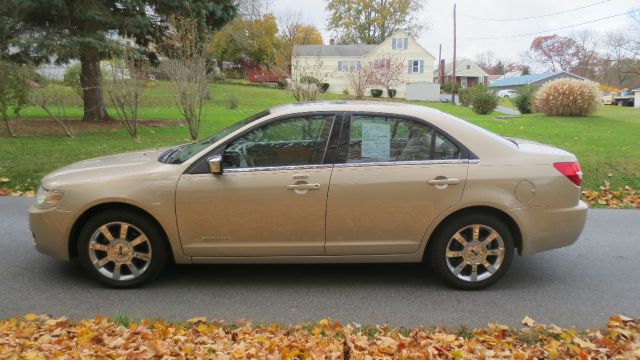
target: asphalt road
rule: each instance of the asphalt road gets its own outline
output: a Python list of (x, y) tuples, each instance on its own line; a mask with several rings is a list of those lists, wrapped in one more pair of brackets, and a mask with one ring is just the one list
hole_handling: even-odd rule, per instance
[(640, 210), (590, 210), (585, 231), (576, 244), (570, 247), (525, 258), (516, 257), (510, 273), (491, 289), (477, 292), (463, 292), (447, 288), (419, 264), (351, 265), (250, 265), (173, 266), (153, 283), (141, 289), (115, 290), (104, 288), (73, 264), (58, 261), (40, 254), (32, 247), (26, 212), (30, 199), (0, 197), (0, 319), (31, 312), (78, 318), (100, 314), (112, 316), (122, 313), (134, 318), (162, 318), (168, 320), (183, 320), (197, 316), (230, 321), (247, 318), (259, 323), (274, 321), (284, 323), (319, 320), (328, 317), (344, 322), (379, 323), (408, 326), (442, 324), (453, 328), (463, 324), (474, 327), (496, 322), (515, 326), (526, 315), (543, 322), (583, 328), (604, 325), (610, 313), (640, 316)]

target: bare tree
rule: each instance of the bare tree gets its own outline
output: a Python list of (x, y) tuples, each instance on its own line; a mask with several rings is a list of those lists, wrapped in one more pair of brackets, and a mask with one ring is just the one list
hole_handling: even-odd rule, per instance
[(110, 61), (111, 68), (107, 78), (105, 89), (112, 106), (115, 110), (118, 118), (133, 139), (139, 139), (139, 134), (138, 123), (139, 117), (138, 110), (143, 97), (145, 86), (148, 80), (147, 75), (149, 64), (148, 59), (137, 51), (136, 49), (124, 46), (119, 57)]
[(600, 55), (598, 52), (598, 48), (600, 44), (600, 37), (594, 30), (585, 30), (573, 33), (570, 37), (575, 41), (576, 47), (576, 64), (571, 68), (572, 72), (580, 76), (592, 79), (596, 78), (600, 61)]
[(210, 49), (207, 45), (208, 34), (200, 34), (196, 19), (175, 16), (170, 19), (171, 29), (167, 36), (164, 52), (167, 57), (162, 64), (163, 69), (170, 79), (174, 87), (176, 102), (185, 124), (188, 128), (191, 137), (193, 141), (197, 140), (200, 128), (200, 124), (203, 113), (203, 105), (209, 94), (207, 75), (209, 66), (206, 60), (210, 53)]
[(362, 61), (356, 61), (350, 62), (346, 70), (345, 68), (345, 76), (354, 92), (356, 99), (363, 99), (367, 88), (376, 83), (376, 69), (372, 61), (363, 58)]
[(326, 79), (332, 76), (330, 72), (325, 71), (323, 62), (320, 57), (316, 57), (313, 61), (304, 61), (300, 60), (300, 57), (297, 57), (292, 67), (292, 75), (290, 79), (290, 87), (292, 94), (296, 101), (300, 102), (309, 101), (315, 101), (319, 97), (323, 90), (323, 85)]
[(45, 111), (51, 120), (55, 121), (61, 128), (68, 138), (74, 138), (74, 133), (68, 121), (65, 104), (66, 102), (66, 95), (63, 88), (51, 84), (32, 93), (32, 103)]
[(318, 30), (312, 25), (304, 24), (302, 20), (302, 13), (299, 11), (287, 11), (279, 15), (277, 19), (279, 30), (278, 45), (275, 49), (277, 53), (276, 58), (276, 65), (284, 72), (291, 75), (292, 58), (293, 52), (296, 45), (314, 44), (318, 45), (322, 44), (322, 37)]
[(640, 77), (640, 52), (637, 52), (630, 48), (633, 44), (633, 40), (624, 32), (613, 32), (608, 34), (605, 41), (606, 47), (606, 54), (603, 63), (605, 81), (615, 84), (618, 87), (624, 87), (634, 79)]
[(396, 95), (390, 92), (391, 88), (402, 83), (403, 79), (402, 76), (406, 70), (406, 66), (404, 60), (398, 57), (391, 55), (385, 56), (374, 59), (373, 63), (373, 67), (370, 71), (370, 84), (379, 85), (385, 88), (389, 97), (393, 97)]

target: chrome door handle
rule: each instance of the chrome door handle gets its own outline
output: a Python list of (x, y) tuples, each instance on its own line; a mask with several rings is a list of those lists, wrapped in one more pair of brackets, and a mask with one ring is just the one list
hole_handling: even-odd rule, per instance
[(434, 185), (456, 185), (460, 183), (460, 179), (450, 178), (439, 178), (441, 179), (436, 179), (428, 180), (427, 184)]
[(295, 184), (287, 185), (286, 188), (290, 190), (316, 190), (320, 189), (320, 184), (316, 183), (312, 184), (308, 184), (304, 183), (306, 184)]

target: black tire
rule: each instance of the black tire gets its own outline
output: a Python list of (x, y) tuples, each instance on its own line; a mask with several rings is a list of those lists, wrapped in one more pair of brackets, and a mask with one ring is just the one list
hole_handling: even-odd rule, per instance
[[(473, 213), (475, 214), (466, 214), (452, 219), (443, 224), (431, 238), (432, 243), (429, 249), (429, 261), (434, 271), (438, 273), (447, 284), (455, 288), (463, 290), (477, 290), (485, 288), (497, 282), (508, 270), (512, 263), (514, 252), (514, 243), (513, 236), (507, 225), (502, 221), (494, 216), (487, 214)], [(460, 230), (475, 224), (481, 225), (495, 230), (501, 239), (504, 246), (504, 256), (497, 270), (486, 279), (474, 281), (461, 279), (453, 273), (447, 262), (447, 249), (450, 239)], [(477, 265), (478, 273), (484, 269), (488, 273), (483, 265)], [(471, 266), (465, 266), (465, 270), (471, 271)], [(464, 258), (459, 258), (460, 262), (464, 261)], [(484, 228), (480, 231), (489, 231)], [(489, 258), (495, 260), (496, 258)]]
[[(78, 243), (78, 258), (79, 262), (94, 278), (110, 287), (117, 288), (133, 288), (149, 282), (156, 278), (164, 268), (168, 259), (169, 249), (163, 234), (154, 221), (152, 221), (149, 217), (134, 211), (128, 210), (113, 209), (104, 211), (97, 214), (90, 218), (83, 226), (79, 234)], [(127, 223), (142, 231), (148, 240), (146, 247), (150, 247), (151, 258), (145, 270), (138, 276), (132, 279), (124, 280), (115, 280), (104, 275), (94, 266), (90, 256), (89, 244), (93, 235), (101, 226), (116, 222), (122, 222)]]

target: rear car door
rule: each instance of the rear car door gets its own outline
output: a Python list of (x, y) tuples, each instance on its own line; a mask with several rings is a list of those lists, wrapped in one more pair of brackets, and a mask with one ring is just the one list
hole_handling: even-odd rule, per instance
[(411, 254), (417, 251), (429, 225), (439, 214), (460, 201), (467, 176), (468, 159), (465, 148), (433, 127), (417, 119), (389, 115), (355, 114), (346, 117), (341, 133), (337, 160), (333, 171), (327, 205), (326, 249), (327, 255)]
[(324, 163), (324, 156), (334, 119), (333, 113), (282, 118), (260, 126), (232, 140), (224, 148), (222, 175), (207, 173), (189, 173), (182, 176), (178, 184), (176, 205), (177, 221), (185, 255), (196, 257), (238, 257), (324, 255), (326, 202), (332, 165)]

